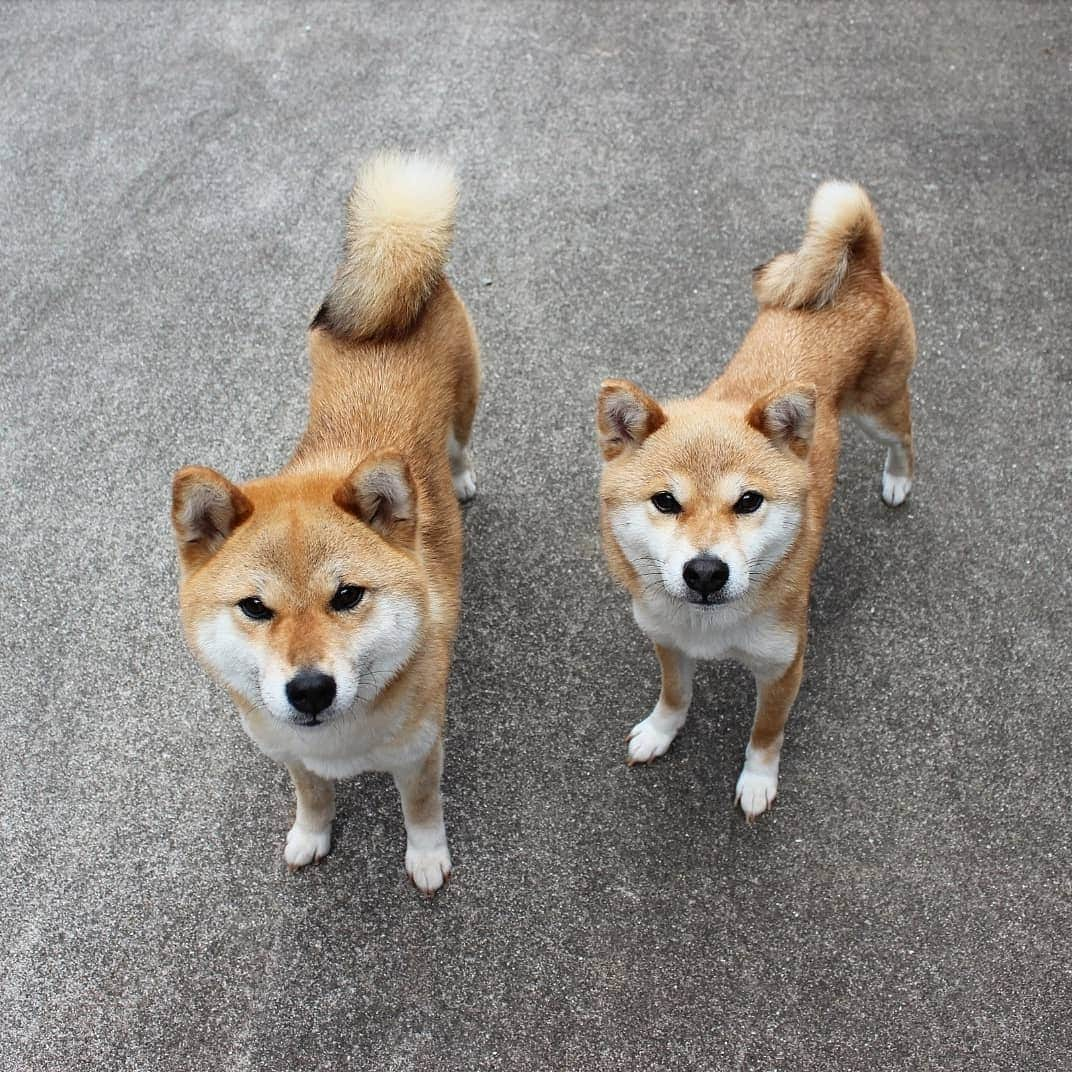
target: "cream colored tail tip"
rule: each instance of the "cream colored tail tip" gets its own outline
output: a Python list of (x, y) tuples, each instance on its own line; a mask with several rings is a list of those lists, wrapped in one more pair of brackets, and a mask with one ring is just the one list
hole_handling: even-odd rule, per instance
[(870, 216), (873, 211), (869, 198), (863, 188), (857, 184), (839, 180), (828, 180), (820, 185), (813, 196), (809, 210), (809, 222), (818, 229), (825, 230), (842, 227), (864, 216)]
[(356, 211), (372, 214), (382, 219), (405, 220), (420, 223), (442, 224), (453, 219), (458, 193), (454, 168), (443, 160), (416, 153), (405, 154), (389, 150), (374, 157), (363, 167), (353, 191), (352, 206)]

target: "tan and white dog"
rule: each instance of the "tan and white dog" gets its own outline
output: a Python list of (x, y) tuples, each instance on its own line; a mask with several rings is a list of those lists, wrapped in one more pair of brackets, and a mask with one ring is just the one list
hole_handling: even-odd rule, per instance
[(686, 720), (696, 659), (732, 658), (751, 670), (757, 682), (757, 708), (735, 796), (749, 820), (764, 812), (775, 799), (784, 727), (801, 680), (810, 583), (835, 482), (841, 411), (852, 413), (887, 448), (882, 485), (884, 502), (897, 507), (910, 492), (913, 463), (908, 377), (917, 351), (908, 303), (881, 269), (881, 228), (865, 192), (857, 185), (828, 181), (815, 193), (802, 246), (755, 269), (753, 286), (761, 309), (741, 348), (722, 374), (697, 397), (660, 404), (628, 380), (604, 382), (598, 401), (598, 435), (605, 462), (600, 488), (604, 546), (612, 573), (632, 596), (634, 618), (654, 644), (662, 669), (662, 689), (655, 708), (628, 736), (628, 763), (647, 763), (665, 752)]
[(457, 501), (476, 492), (466, 450), (478, 395), (478, 344), (466, 309), (444, 275), (458, 194), (450, 168), (422, 157), (383, 154), (366, 165), (350, 196), (345, 259), (309, 331), (312, 384), (308, 427), (292, 459), (279, 474), (237, 486), (211, 468), (185, 467), (174, 478), (172, 518), (179, 550), (181, 615), (188, 642), (207, 669), (232, 695), (247, 732), (265, 753), (287, 766), (295, 787), (298, 808), (283, 851), (291, 870), (322, 858), (330, 849), (334, 813), (334, 780), (369, 770), (390, 771), (401, 795), (407, 837), (406, 870), (418, 888), (430, 895), (448, 879), (451, 867), (441, 805), (442, 734), (449, 663), (459, 610), (461, 527)]

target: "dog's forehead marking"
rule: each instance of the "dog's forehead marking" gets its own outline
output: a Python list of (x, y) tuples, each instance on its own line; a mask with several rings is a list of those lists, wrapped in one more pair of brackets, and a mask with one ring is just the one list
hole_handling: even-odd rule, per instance
[(684, 503), (690, 500), (693, 496), (695, 488), (692, 480), (687, 473), (675, 472), (671, 476), (668, 482), (669, 486), (668, 490), (672, 493), (679, 503)]
[(284, 583), (298, 591), (306, 589), (318, 578), (341, 577), (346, 571), (345, 556), (340, 554), (340, 532), (326, 530), (330, 523), (328, 519), (311, 518), (297, 509), (290, 509), (278, 518), (266, 519), (247, 552), (248, 556), (260, 576)]
[(735, 422), (709, 421), (690, 421), (682, 427), (675, 427), (677, 422), (671, 421), (651, 437), (646, 445), (650, 464), (707, 484), (731, 470), (739, 471), (746, 468), (752, 444), (744, 440)]
[(722, 504), (728, 502), (735, 502), (739, 497), (746, 484), (744, 473), (734, 470), (729, 472), (720, 471), (715, 473), (704, 474), (704, 479), (696, 481), (688, 480), (688, 485), (693, 499), (715, 504)]
[(735, 502), (740, 496), (745, 487), (746, 481), (744, 475), (739, 472), (730, 472), (721, 476), (714, 490), (720, 499), (727, 502)]
[(725, 466), (711, 462), (699, 465), (676, 466), (669, 470), (668, 488), (681, 503), (699, 500), (723, 502), (736, 500), (745, 488), (747, 479), (744, 469), (730, 463), (731, 459), (727, 457)]

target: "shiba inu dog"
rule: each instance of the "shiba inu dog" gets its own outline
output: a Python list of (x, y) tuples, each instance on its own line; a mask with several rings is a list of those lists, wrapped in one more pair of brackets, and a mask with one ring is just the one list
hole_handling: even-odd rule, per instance
[(449, 662), (458, 614), (462, 548), (459, 500), (476, 492), (467, 451), (479, 386), (478, 346), (468, 312), (444, 275), (458, 194), (450, 168), (420, 156), (384, 154), (369, 162), (350, 194), (345, 258), (309, 331), (312, 384), (308, 427), (290, 462), (278, 474), (238, 486), (210, 468), (186, 467), (174, 477), (172, 519), (179, 550), (181, 615), (188, 642), (210, 674), (232, 694), (246, 731), (265, 753), (288, 767), (297, 795), (296, 819), (285, 840), (284, 859), (292, 870), (322, 858), (331, 848), (335, 780), (373, 769), (392, 773), (401, 796), (407, 839), (405, 866), (416, 887), (431, 895), (450, 877), (451, 865), (441, 805), (442, 733)]
[(908, 303), (881, 268), (881, 229), (868, 197), (858, 185), (828, 181), (815, 193), (802, 246), (755, 269), (753, 287), (761, 309), (743, 344), (723, 373), (696, 397), (660, 404), (628, 380), (607, 380), (600, 390), (597, 413), (598, 438), (605, 461), (601, 484), (601, 515), (605, 550), (612, 573), (632, 596), (634, 619), (654, 644), (662, 672), (662, 690), (653, 711), (628, 734), (628, 763), (646, 763), (665, 753), (686, 720), (696, 659), (733, 658), (752, 670), (757, 684), (757, 708), (735, 797), (749, 820), (763, 813), (775, 800), (784, 727), (801, 682), (810, 583), (835, 482), (841, 412), (850, 412), (887, 448), (881, 494), (889, 506), (901, 505), (911, 489), (913, 456), (908, 378), (917, 350)]

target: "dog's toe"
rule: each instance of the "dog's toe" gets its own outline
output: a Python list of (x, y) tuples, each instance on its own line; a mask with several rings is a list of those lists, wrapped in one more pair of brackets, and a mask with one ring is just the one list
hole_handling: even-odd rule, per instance
[(630, 766), (650, 762), (665, 753), (676, 736), (676, 731), (670, 732), (653, 723), (651, 716), (634, 726), (628, 738), (628, 755), (627, 762)]
[(777, 793), (778, 780), (776, 776), (768, 773), (745, 769), (741, 773), (737, 782), (735, 799), (748, 821), (752, 821), (772, 806)]
[(911, 489), (912, 481), (910, 477), (892, 475), (888, 473), (883, 473), (882, 498), (887, 505), (894, 507), (901, 505), (907, 498)]
[(452, 867), (450, 855), (446, 845), (432, 849), (418, 850), (411, 847), (407, 848), (405, 860), (406, 871), (414, 885), (423, 893), (429, 896), (434, 895), (449, 879)]
[(466, 469), (463, 471), (453, 476), (453, 484), (457, 499), (461, 502), (466, 502), (472, 499), (475, 495), (477, 491), (475, 477), (471, 469)]
[(326, 856), (330, 850), (331, 840), (331, 827), (318, 831), (310, 831), (300, 827), (295, 823), (286, 836), (284, 859), (290, 871), (295, 871)]

